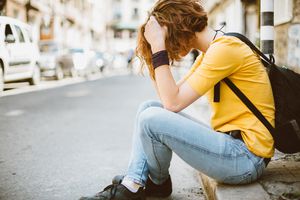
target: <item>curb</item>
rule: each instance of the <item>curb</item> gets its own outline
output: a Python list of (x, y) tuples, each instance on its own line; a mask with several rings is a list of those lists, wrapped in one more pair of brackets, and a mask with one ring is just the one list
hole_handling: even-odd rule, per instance
[[(290, 154), (280, 158), (275, 157), (281, 154), (277, 152), (274, 158), (269, 164), (261, 178), (260, 178), (255, 182), (250, 184), (244, 185), (228, 185), (220, 184), (215, 181), (207, 176), (201, 173), (199, 173), (198, 179), (203, 188), (206, 195), (207, 200), (269, 200), (273, 199), (290, 200), (300, 200), (300, 171), (299, 154)], [(296, 157), (291, 159), (290, 157)]]
[(76, 84), (85, 82), (92, 81), (118, 76), (128, 75), (128, 72), (124, 72), (120, 71), (121, 72), (109, 72), (105, 74), (100, 74), (92, 75), (88, 77), (87, 77), (65, 78), (65, 79), (57, 81), (42, 81), (40, 84), (36, 85), (28, 85), (25, 82), (20, 84), (16, 82), (17, 83), (9, 83), (7, 84), (14, 85), (20, 85), (24, 84), (26, 86), (19, 88), (17, 88), (5, 91), (1, 93), (0, 92), (0, 97), (3, 97), (17, 95), (27, 93), (40, 91), (50, 89)]
[(201, 173), (199, 173), (199, 180), (204, 190), (207, 200), (242, 200), (240, 199), (247, 200), (270, 200), (270, 198), (268, 194), (259, 183), (256, 182), (251, 184), (243, 185), (228, 185), (220, 184), (215, 181), (207, 176)]

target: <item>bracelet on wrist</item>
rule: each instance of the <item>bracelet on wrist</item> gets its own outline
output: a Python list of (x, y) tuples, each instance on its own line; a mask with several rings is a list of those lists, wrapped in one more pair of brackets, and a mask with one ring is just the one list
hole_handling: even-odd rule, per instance
[(161, 50), (163, 51), (159, 51), (153, 54), (152, 55), (152, 64), (154, 69), (158, 68), (160, 66), (165, 65), (169, 65), (169, 61), (168, 52), (165, 50)]

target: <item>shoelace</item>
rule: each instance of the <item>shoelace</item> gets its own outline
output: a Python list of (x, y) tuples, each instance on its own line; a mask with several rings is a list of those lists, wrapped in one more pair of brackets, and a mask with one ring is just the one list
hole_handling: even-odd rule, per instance
[(108, 191), (109, 189), (110, 195), (110, 199), (108, 200), (112, 200), (115, 196), (117, 191), (117, 188), (118, 184), (111, 184), (104, 188), (104, 190), (96, 194), (96, 197), (101, 197), (103, 192)]

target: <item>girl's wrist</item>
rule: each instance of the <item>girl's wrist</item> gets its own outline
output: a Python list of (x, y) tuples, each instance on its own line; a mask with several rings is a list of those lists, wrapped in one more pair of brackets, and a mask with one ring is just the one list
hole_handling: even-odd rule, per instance
[(152, 55), (152, 65), (154, 70), (159, 67), (165, 65), (169, 65), (169, 63), (168, 52), (166, 50), (162, 50), (157, 52), (153, 54)]
[(165, 50), (166, 50), (166, 49), (165, 45), (151, 45), (151, 50), (153, 55), (154, 54), (160, 51)]

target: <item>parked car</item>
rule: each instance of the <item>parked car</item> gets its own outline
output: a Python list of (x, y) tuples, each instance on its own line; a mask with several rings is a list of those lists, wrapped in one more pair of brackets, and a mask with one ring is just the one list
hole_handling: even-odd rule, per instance
[(42, 76), (49, 77), (54, 77), (58, 80), (63, 79), (64, 75), (68, 73), (68, 72), (73, 69), (68, 69), (74, 67), (71, 65), (63, 65), (61, 59), (63, 52), (63, 48), (57, 43), (53, 41), (41, 41), (39, 42), (40, 54), (39, 65), (40, 67)]
[[(86, 54), (84, 49), (78, 48), (67, 48), (59, 49), (61, 48), (57, 45), (51, 46), (54, 44), (48, 44), (48, 48), (53, 50), (51, 51), (57, 51), (57, 53), (52, 53), (52, 58), (47, 58), (49, 62), (52, 59), (52, 66), (48, 66), (47, 69), (52, 68), (52, 73), (49, 73), (55, 76), (55, 72), (60, 71), (61, 68), (62, 70), (63, 76), (68, 76), (75, 77), (79, 75), (82, 75), (84, 70), (86, 69), (88, 62)], [(44, 67), (42, 67), (42, 71), (44, 72)], [(42, 60), (41, 58), (41, 62), (47, 62)], [(44, 66), (46, 65), (42, 64), (40, 65)], [(61, 74), (58, 75), (62, 76)]]
[(32, 85), (38, 84), (40, 80), (40, 69), (38, 65), (39, 54), (39, 50), (37, 45), (31, 38), (30, 30), (30, 26), (13, 18), (0, 16), (0, 93), (3, 89), (4, 82), (11, 82), (23, 80), (30, 81), (28, 82)]

